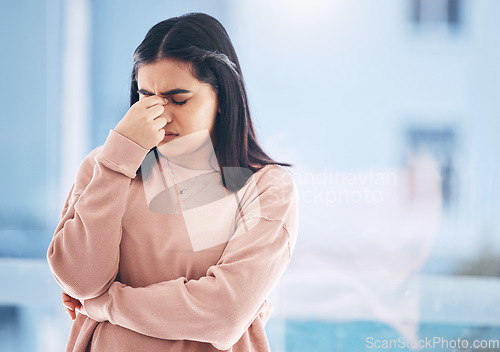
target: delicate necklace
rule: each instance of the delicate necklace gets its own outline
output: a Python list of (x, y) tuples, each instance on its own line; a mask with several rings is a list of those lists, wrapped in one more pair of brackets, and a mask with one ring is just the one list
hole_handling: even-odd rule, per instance
[(164, 158), (167, 160), (167, 165), (170, 173), (173, 179), (179, 190), (179, 194), (183, 194), (184, 191), (194, 184), (197, 179), (202, 175), (205, 174), (211, 170), (209, 169), (205, 170), (204, 169), (202, 173), (195, 177), (191, 183), (187, 186), (184, 188), (180, 188), (179, 183), (177, 182), (175, 177), (170, 166), (168, 158)]

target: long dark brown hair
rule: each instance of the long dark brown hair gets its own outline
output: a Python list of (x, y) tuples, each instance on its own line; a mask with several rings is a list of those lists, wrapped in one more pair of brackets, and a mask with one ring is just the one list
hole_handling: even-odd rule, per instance
[[(220, 22), (207, 14), (199, 13), (190, 13), (182, 16), (171, 18), (158, 23), (149, 30), (144, 39), (135, 51), (133, 56), (134, 64), (131, 83), (130, 100), (131, 106), (139, 100), (137, 74), (139, 67), (166, 58), (176, 59), (191, 65), (193, 75), (200, 81), (211, 85), (217, 93), (220, 111), (216, 117), (214, 128), (216, 140), (214, 146), (215, 156), (221, 171), (223, 185), (227, 190), (238, 191), (252, 174), (268, 164), (274, 164), (291, 167), (288, 163), (277, 162), (265, 153), (258, 143), (251, 119), (245, 86), (237, 55), (226, 31)], [(144, 164), (136, 171), (139, 178), (149, 173)], [(150, 152), (156, 152), (156, 146)]]

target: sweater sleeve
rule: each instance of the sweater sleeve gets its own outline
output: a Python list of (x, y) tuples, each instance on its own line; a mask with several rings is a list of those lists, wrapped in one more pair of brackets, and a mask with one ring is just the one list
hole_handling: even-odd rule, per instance
[(196, 280), (188, 280), (184, 277), (143, 287), (131, 287), (116, 281), (102, 296), (82, 302), (90, 317), (98, 321), (106, 321), (152, 337), (174, 340), (191, 340), (210, 343), (219, 350), (226, 350), (237, 342), (265, 306), (266, 298), (288, 265), (296, 239), (298, 223), (298, 193), (294, 181), (286, 170), (273, 167), (278, 172), (274, 177), (270, 171), (259, 180), (251, 195), (242, 198), (242, 218), (218, 262), (207, 270), (206, 276)]
[(82, 163), (62, 211), (61, 218), (48, 249), (47, 259), (55, 279), (65, 292), (78, 299), (97, 297), (107, 290), (116, 277), (119, 263), (119, 246), (121, 239), (121, 223), (125, 208), (126, 200), (130, 183), (148, 150), (111, 129), (105, 144), (90, 152)]

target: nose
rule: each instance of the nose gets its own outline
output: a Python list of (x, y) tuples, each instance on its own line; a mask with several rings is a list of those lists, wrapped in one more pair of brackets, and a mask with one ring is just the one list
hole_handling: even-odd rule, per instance
[(173, 118), (169, 108), (168, 107), (168, 102), (165, 98), (165, 102), (162, 104), (164, 108), (164, 112), (159, 116), (166, 118), (167, 122), (167, 124), (172, 122)]

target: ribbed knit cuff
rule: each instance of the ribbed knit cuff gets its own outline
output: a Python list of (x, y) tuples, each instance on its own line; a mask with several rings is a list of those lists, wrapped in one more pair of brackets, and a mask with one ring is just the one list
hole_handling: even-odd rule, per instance
[(97, 154), (94, 158), (96, 162), (100, 161), (114, 171), (119, 172), (131, 178), (135, 178), (137, 169), (139, 168), (146, 155), (149, 151), (133, 141), (113, 130), (110, 130), (108, 137), (102, 148), (101, 153)]
[(107, 309), (108, 302), (110, 298), (109, 291), (107, 291), (96, 298), (85, 300), (82, 303), (86, 311), (90, 318), (97, 321), (101, 322), (109, 320)]

